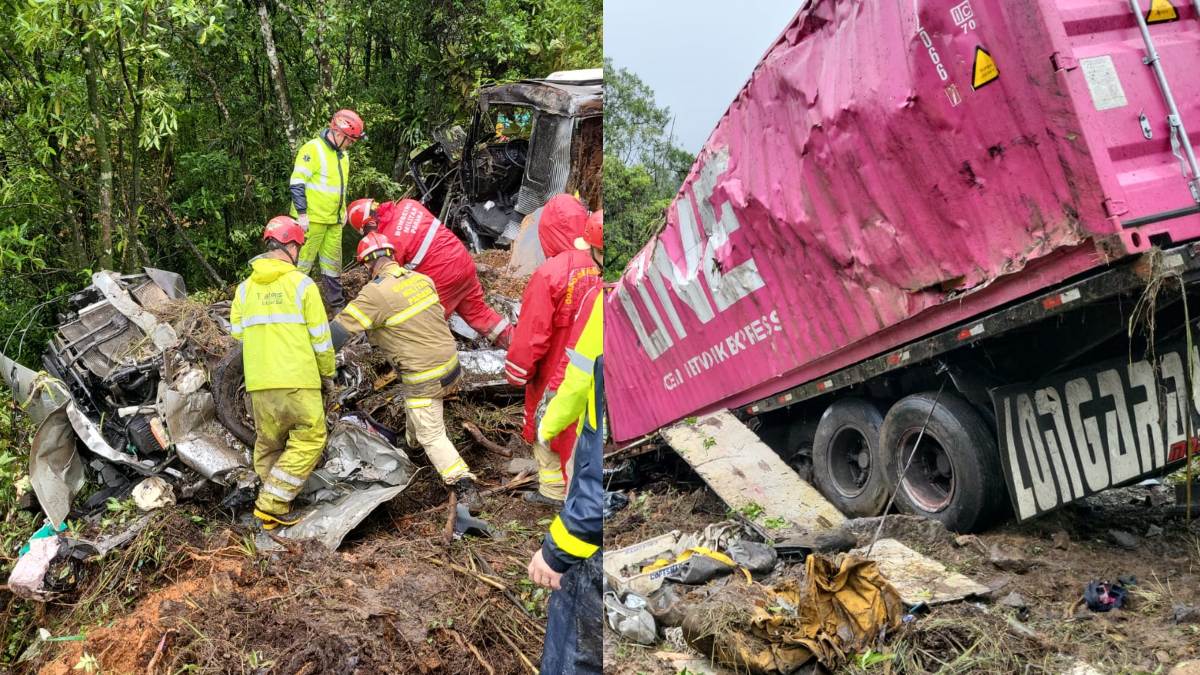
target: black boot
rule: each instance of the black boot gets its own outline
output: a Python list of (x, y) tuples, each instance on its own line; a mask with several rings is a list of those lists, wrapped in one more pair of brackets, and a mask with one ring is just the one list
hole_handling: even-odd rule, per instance
[(480, 507), (482, 502), (481, 497), (475, 484), (474, 480), (468, 477), (464, 477), (455, 482), (452, 486), (452, 489), (457, 496), (458, 503), (464, 505), (469, 509), (474, 511)]
[(523, 495), (524, 501), (534, 504), (556, 508), (560, 508), (564, 505), (564, 501), (548, 497), (535, 490), (526, 492)]

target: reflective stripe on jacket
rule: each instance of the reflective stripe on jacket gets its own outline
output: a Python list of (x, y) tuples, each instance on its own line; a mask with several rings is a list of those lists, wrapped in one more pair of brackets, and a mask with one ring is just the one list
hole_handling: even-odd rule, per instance
[(238, 286), (231, 308), (231, 335), (243, 343), (243, 359), (247, 391), (283, 388), (320, 389), (322, 377), (333, 377), (335, 370), (331, 333), (319, 292), (311, 279), (288, 262), (274, 258), (260, 257), (251, 261), (252, 275)]
[[(550, 567), (560, 573), (597, 553), (603, 543), (603, 489), (602, 470), (604, 437), (602, 423), (593, 425), (591, 416), (586, 416), (574, 454), (575, 469), (563, 509), (552, 522), (542, 548), (543, 558)], [(603, 374), (603, 354), (595, 359), (591, 385), (596, 421), (603, 420), (604, 393)], [(591, 320), (600, 323), (600, 315), (596, 309)]]
[(336, 322), (350, 333), (367, 332), (369, 343), (382, 350), (399, 373), (408, 396), (434, 396), (452, 380), (458, 378), (457, 348), (432, 281), (424, 275), (404, 269), (393, 263), (384, 267), (335, 318)]
[(349, 173), (349, 157), (347, 152), (335, 149), (327, 139), (328, 130), (324, 130), (320, 136), (305, 143), (297, 152), (290, 180), (293, 198), (292, 216), (297, 216), (301, 212), (307, 212), (310, 222), (329, 224), (343, 224), (345, 215), (345, 189)]

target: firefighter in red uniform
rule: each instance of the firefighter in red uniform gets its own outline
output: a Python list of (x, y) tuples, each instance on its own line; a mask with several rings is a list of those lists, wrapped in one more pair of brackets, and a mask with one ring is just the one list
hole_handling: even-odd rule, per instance
[(405, 268), (428, 276), (433, 282), (447, 319), (457, 312), (468, 325), (498, 347), (505, 348), (509, 346), (513, 328), (509, 321), (486, 304), (473, 259), (461, 241), (419, 202), (411, 199), (380, 203), (370, 199), (358, 199), (351, 203), (347, 215), (348, 223), (363, 235), (376, 231), (385, 236), (395, 248), (395, 260)]
[[(565, 351), (575, 316), (589, 290), (601, 283), (600, 272), (583, 237), (589, 213), (577, 199), (565, 193), (551, 198), (544, 207), (539, 223), (538, 237), (546, 260), (533, 274), (523, 295), (520, 315), (507, 356), (505, 376), (512, 385), (525, 387), (525, 414), (523, 436), (527, 442), (533, 443), (540, 413), (563, 379), (567, 361)], [(535, 445), (534, 454), (539, 466), (539, 488), (524, 497), (532, 502), (561, 507), (565, 495), (570, 467), (569, 460), (577, 436), (572, 428), (558, 434), (549, 447), (549, 452), (543, 447)]]

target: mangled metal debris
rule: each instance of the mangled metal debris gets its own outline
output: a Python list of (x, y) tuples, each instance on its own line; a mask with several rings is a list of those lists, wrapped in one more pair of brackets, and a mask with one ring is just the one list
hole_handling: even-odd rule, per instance
[[(247, 507), (259, 483), (252, 467), (253, 424), (242, 382), (240, 350), (232, 352), (212, 371), (212, 352), (199, 349), (162, 318), (173, 302), (187, 297), (183, 281), (174, 273), (148, 268), (141, 275), (95, 272), (90, 286), (72, 295), (45, 356), (46, 372), (38, 373), (0, 354), (2, 377), (37, 427), (30, 453), (30, 477), (34, 495), (56, 533), (62, 530), (75, 498), (90, 474), (103, 488), (88, 502), (103, 508), (105, 498), (131, 496), (146, 511), (195, 494), (205, 483), (225, 488), (224, 507)], [(407, 455), (393, 445), (396, 435), (364, 415), (341, 415), (360, 399), (392, 384), (390, 380), (369, 375), (365, 351), (339, 354), (341, 391), (329, 408), (333, 424), (324, 458), (297, 499), (301, 523), (276, 531), (286, 537), (314, 539), (333, 550), (372, 511), (407, 489), (417, 471)], [(145, 524), (144, 520), (97, 543), (61, 535), (38, 538), (21, 558), (11, 580), (25, 597), (48, 598), (58, 560), (99, 555), (132, 539)], [(486, 348), (466, 325), (458, 326), (465, 390), (508, 387), (503, 376), (504, 351)], [(227, 304), (217, 303), (203, 312), (228, 344)], [(515, 319), (520, 303), (501, 299), (504, 312)]]
[[(347, 416), (337, 422), (328, 438), (324, 463), (312, 473), (297, 497), (295, 515), (301, 517), (301, 523), (277, 530), (279, 534), (294, 539), (314, 539), (334, 551), (346, 535), (380, 505), (392, 499), (408, 487), (416, 473), (416, 468), (403, 451), (395, 447), (368, 421), (356, 416)], [(259, 547), (268, 550), (279, 547), (266, 535), (258, 537)]]

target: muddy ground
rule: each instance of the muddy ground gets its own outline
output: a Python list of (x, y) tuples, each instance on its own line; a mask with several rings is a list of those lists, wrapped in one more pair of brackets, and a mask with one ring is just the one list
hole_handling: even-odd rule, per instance
[[(975, 538), (958, 538), (935, 523), (906, 517), (891, 517), (883, 533), (994, 589), (990, 596), (939, 606), (903, 626), (874, 649), (882, 654), (871, 658), (869, 666), (851, 659), (831, 672), (1064, 673), (1084, 662), (1100, 673), (1168, 673), (1185, 661), (1200, 659), (1200, 611), (1177, 623), (1176, 607), (1200, 607), (1200, 524), (1169, 514), (1164, 504), (1174, 502), (1168, 487), (1137, 486), (1103, 493), (1081, 503), (1023, 524), (1009, 522)], [(642, 485), (628, 490), (631, 505), (605, 522), (606, 550), (613, 550), (671, 530), (694, 531), (729, 517), (725, 506), (687, 467), (667, 454), (651, 460), (658, 467)], [(682, 673), (681, 667), (658, 656), (664, 652), (688, 652), (679, 642), (645, 647), (622, 640), (606, 627), (605, 655), (606, 673)], [(1115, 580), (1128, 574), (1136, 577), (1126, 608), (1096, 614), (1077, 603), (1088, 580)], [(803, 560), (783, 561), (766, 583), (803, 575)], [(1028, 608), (1022, 611), (1000, 601), (1014, 591)], [(1134, 536), (1133, 551), (1119, 545), (1114, 530)], [(725, 582), (691, 590), (694, 600)]]
[[(466, 539), (446, 543), (446, 492), (435, 480), (427, 461), (417, 451), (413, 458), (423, 469), (409, 489), (370, 516), (335, 553), (313, 543), (293, 544), (280, 553), (256, 551), (251, 530), (232, 523), (228, 515), (196, 503), (157, 512), (150, 526), (132, 544), (82, 568), (78, 587), (57, 601), (37, 607), (36, 624), (64, 641), (42, 643), (40, 653), (17, 666), (14, 672), (67, 673), (367, 673), (407, 671), (425, 673), (535, 673), (543, 637), (546, 593), (527, 582), (525, 568), (553, 513), (526, 503), (513, 492), (498, 491), (485, 498), (484, 517), (504, 532), (503, 540)], [(458, 446), (481, 477), (481, 489), (500, 488), (514, 477), (503, 471), (507, 461), (463, 440)]]
[[(156, 511), (136, 539), (99, 560), (84, 561), (66, 569), (58, 598), (43, 604), (25, 602), (0, 592), (0, 624), (7, 632), (0, 644), (24, 656), (10, 670), (19, 673), (325, 673), (536, 673), (544, 637), (547, 591), (533, 586), (524, 572), (554, 512), (522, 501), (520, 494), (534, 479), (508, 473), (508, 459), (484, 447), (462, 428), (470, 421), (493, 444), (507, 447), (514, 457), (530, 457), (530, 449), (519, 437), (522, 415), (518, 389), (462, 393), (447, 399), (447, 429), (474, 473), (485, 496), (481, 516), (502, 532), (503, 539), (450, 538), (447, 527), (448, 495), (421, 450), (408, 452), (420, 470), (407, 490), (375, 511), (333, 553), (314, 543), (291, 543), (281, 552), (259, 551), (246, 516), (220, 510), (221, 489), (214, 485), (176, 506)], [(187, 337), (185, 351), (212, 369), (233, 345), (216, 321), (228, 308), (183, 301), (159, 315)], [(479, 255), (480, 275), (488, 293), (519, 297), (526, 279), (506, 274), (507, 251), (490, 251)], [(371, 410), (378, 421), (402, 431), (404, 416), (391, 386), (380, 378), (373, 392), (355, 406)], [(111, 505), (100, 534), (120, 531), (140, 516), (129, 501)], [(353, 266), (342, 278), (351, 294), (367, 280), (363, 268)], [(361, 362), (377, 370), (383, 365), (369, 354)]]

